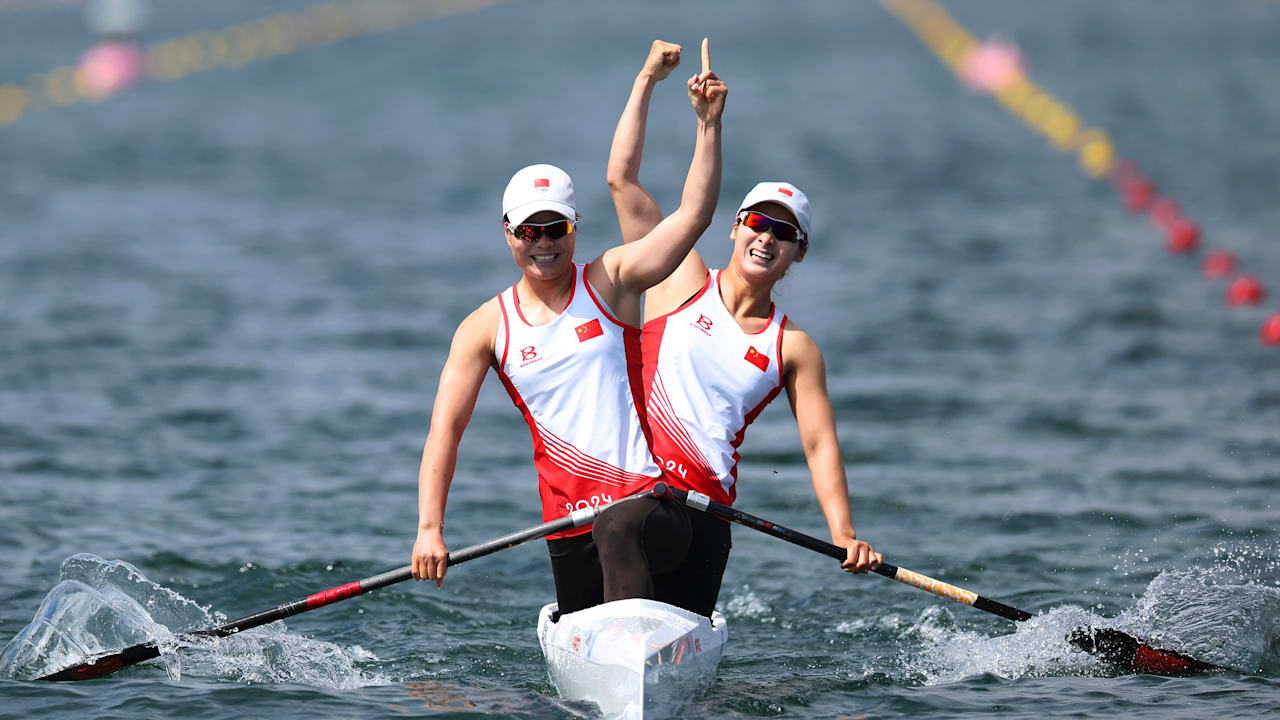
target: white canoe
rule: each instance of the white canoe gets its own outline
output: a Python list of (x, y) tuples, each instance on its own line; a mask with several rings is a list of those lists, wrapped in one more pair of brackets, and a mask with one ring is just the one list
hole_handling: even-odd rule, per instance
[(647, 719), (675, 717), (684, 703), (700, 694), (713, 680), (727, 637), (726, 621), (718, 611), (710, 618), (664, 603), (640, 598), (607, 603), (563, 616), (556, 622), (551, 621), (558, 606), (551, 603), (540, 610), (538, 635), (552, 682), (564, 699), (594, 701), (606, 718)]

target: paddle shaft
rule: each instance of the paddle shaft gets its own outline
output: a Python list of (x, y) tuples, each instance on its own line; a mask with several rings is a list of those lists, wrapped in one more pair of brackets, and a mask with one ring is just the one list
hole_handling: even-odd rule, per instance
[[(1133, 672), (1166, 675), (1183, 675), (1195, 673), (1224, 671), (1228, 669), (1142, 640), (1116, 629), (1083, 626), (1073, 629), (1067, 640), (1080, 649)], [(842, 561), (848, 557), (845, 549), (711, 500), (704, 494), (682, 490), (658, 482), (653, 491), (658, 498), (672, 497), (684, 504)], [(1032, 617), (1030, 613), (961, 588), (883, 561), (873, 572), (909, 585), (1014, 621), (1025, 621)]]
[[(660, 483), (654, 489), (655, 496), (662, 497), (669, 493), (679, 502), (841, 561), (847, 558), (846, 549), (805, 534), (770, 522), (761, 518), (709, 499), (705, 494), (683, 490)], [(1024, 621), (1032, 617), (1030, 613), (944, 582), (883, 561), (873, 572), (897, 581), (1014, 621)]]
[[(201, 637), (224, 637), (334, 603), (412, 578), (412, 566), (407, 566), (331, 588), (283, 605), (239, 618), (214, 627), (190, 632), (177, 636), (178, 641)], [(449, 553), (447, 564), (451, 566), (481, 557), (536, 539), (592, 522), (604, 506), (580, 509), (565, 517)], [(158, 657), (161, 651), (156, 640), (130, 647), (107, 656), (39, 678), (48, 681), (86, 680), (104, 676), (122, 668)], [(652, 496), (652, 490), (631, 497)]]

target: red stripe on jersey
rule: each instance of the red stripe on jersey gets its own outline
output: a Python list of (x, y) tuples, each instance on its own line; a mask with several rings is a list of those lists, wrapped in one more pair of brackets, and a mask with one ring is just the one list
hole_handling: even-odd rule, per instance
[(779, 379), (780, 384), (784, 381), (782, 347), (784, 335), (788, 317), (784, 314), (780, 320), (776, 351), (776, 357)]
[(654, 388), (655, 421), (665, 432), (668, 438), (682, 450), (686, 460), (696, 467), (709, 479), (717, 478), (716, 472), (711, 468), (710, 463), (689, 435), (675, 412), (660, 376), (655, 373)]
[(782, 385), (773, 388), (771, 392), (754, 408), (745, 416), (743, 425), (736, 434), (731, 444), (735, 449), (730, 475), (733, 479), (733, 483), (727, 491), (728, 500), (727, 504), (731, 505), (736, 498), (737, 471), (740, 455), (737, 451), (744, 439), (747, 428), (773, 399), (777, 396), (782, 389)]
[(563, 468), (581, 477), (591, 477), (615, 484), (641, 482), (653, 479), (641, 474), (628, 472), (609, 463), (584, 453), (570, 443), (557, 436), (539, 422), (535, 425), (541, 435), (552, 459)]
[[(653, 447), (653, 439), (647, 416), (648, 410), (644, 391), (642, 335), (641, 330), (627, 325), (623, 330), (623, 339), (629, 388), (643, 435), (652, 455)], [(659, 465), (660, 472), (662, 465), (655, 460), (655, 464)]]
[[(505, 372), (499, 366), (498, 375), (516, 407), (529, 425), (534, 454), (535, 467), (541, 467), (539, 460), (548, 456), (541, 436), (537, 431), (536, 423), (523, 398)], [(567, 511), (560, 507), (548, 497), (549, 488), (547, 479), (539, 473), (539, 494), (542, 501), (542, 513), (544, 522), (568, 515)], [(557, 539), (589, 533), (593, 526), (589, 524), (584, 526), (571, 528), (562, 532), (550, 535), (545, 539)]]
[(505, 306), (500, 293), (497, 297), (501, 313), (501, 328), (503, 331), (503, 346), (500, 358), (499, 368), (504, 367), (506, 363), (510, 334), (510, 325)]
[(703, 491), (708, 486), (718, 486), (717, 476), (700, 450), (689, 437), (677, 418), (657, 372), (658, 361), (668, 319), (698, 300), (712, 287), (712, 273), (709, 269), (701, 289), (677, 308), (645, 323), (641, 335), (641, 350), (643, 369), (643, 386), (640, 393), (632, 392), (638, 398), (644, 398), (646, 405), (643, 425), (655, 454), (669, 444), (692, 469), (703, 477), (694, 477), (694, 483), (664, 468), (664, 473), (673, 484), (684, 489)]

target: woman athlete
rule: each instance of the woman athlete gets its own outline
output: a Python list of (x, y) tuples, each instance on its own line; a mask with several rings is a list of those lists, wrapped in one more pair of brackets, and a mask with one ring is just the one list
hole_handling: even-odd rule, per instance
[[(856, 536), (822, 355), (814, 341), (773, 304), (771, 289), (806, 252), (810, 233), (809, 203), (799, 188), (783, 182), (758, 184), (741, 203), (731, 231), (732, 251), (725, 270), (709, 270), (698, 252), (691, 250), (675, 272), (646, 293), (642, 339), (646, 412), (655, 453), (673, 485), (704, 493), (719, 502), (731, 505), (736, 495), (738, 449), (748, 425), (784, 387), (794, 414), (816, 495), (834, 543), (848, 550), (842, 568), (861, 574), (879, 565), (882, 556)], [(708, 616), (714, 607), (731, 542), (728, 523), (676, 504), (651, 499), (622, 504), (606, 510), (596, 521), (594, 533), (604, 568), (606, 601), (635, 597), (656, 598)], [(656, 41), (636, 82), (613, 138), (607, 176), (625, 242), (645, 236), (663, 218), (656, 203), (639, 181), (647, 108), (654, 85), (679, 63), (681, 46)], [(684, 537), (690, 538), (685, 556), (674, 563), (671, 557)]]
[[(505, 239), (522, 274), (516, 283), (472, 312), (457, 328), (439, 382), (419, 474), (419, 523), (411, 560), (413, 577), (444, 583), (448, 555), (442, 528), (448, 490), (455, 470), (458, 446), (488, 369), (493, 367), (527, 422), (531, 432), (544, 521), (552, 521), (586, 505), (603, 504), (652, 486), (661, 473), (652, 456), (643, 419), (639, 347), (642, 293), (675, 270), (710, 223), (719, 192), (721, 171), (721, 119), (727, 88), (713, 73), (689, 79), (689, 94), (697, 119), (696, 142), (679, 209), (626, 244), (611, 248), (585, 266), (573, 262), (578, 217), (571, 180), (562, 170), (546, 164), (527, 167), (514, 174), (502, 198)], [(601, 567), (588, 526), (553, 535), (548, 541), (560, 612), (570, 612), (602, 602)]]

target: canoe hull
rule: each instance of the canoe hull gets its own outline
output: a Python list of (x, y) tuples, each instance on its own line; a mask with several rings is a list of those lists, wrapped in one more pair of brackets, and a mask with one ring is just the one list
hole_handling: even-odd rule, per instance
[(554, 603), (544, 607), (539, 615), (538, 634), (552, 682), (564, 699), (594, 701), (605, 717), (631, 720), (673, 717), (687, 701), (703, 692), (713, 679), (727, 638), (727, 624), (718, 611), (710, 619), (668, 604), (644, 599), (631, 599), (609, 603), (562, 616), (557, 622), (551, 622), (557, 607)]

